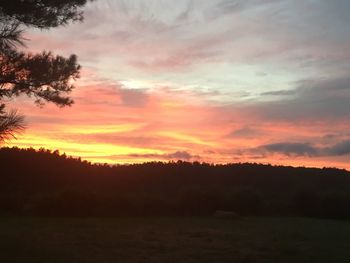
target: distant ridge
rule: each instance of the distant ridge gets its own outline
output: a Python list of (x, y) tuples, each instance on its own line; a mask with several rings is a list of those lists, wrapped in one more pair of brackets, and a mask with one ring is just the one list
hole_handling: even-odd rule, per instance
[(0, 214), (13, 214), (102, 216), (139, 215), (212, 215), (217, 210), (233, 211), (241, 215), (292, 215), (334, 218), (350, 218), (350, 171), (334, 168), (311, 168), (242, 163), (222, 165), (214, 165), (196, 162), (192, 163), (182, 161), (165, 163), (159, 162), (114, 166), (95, 164), (62, 155), (57, 151), (11, 148), (0, 148), (1, 181), (0, 186)]

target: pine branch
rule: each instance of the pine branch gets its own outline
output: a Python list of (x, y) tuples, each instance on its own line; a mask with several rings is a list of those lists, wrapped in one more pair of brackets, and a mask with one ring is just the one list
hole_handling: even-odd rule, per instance
[(8, 113), (3, 113), (0, 117), (0, 142), (1, 142), (12, 139), (16, 139), (16, 134), (20, 134), (24, 131), (26, 127), (23, 115), (19, 114), (16, 110), (13, 110)]

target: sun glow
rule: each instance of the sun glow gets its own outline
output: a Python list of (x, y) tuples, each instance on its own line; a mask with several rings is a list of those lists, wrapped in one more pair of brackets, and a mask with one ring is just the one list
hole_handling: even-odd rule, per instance
[(130, 124), (108, 125), (85, 125), (69, 127), (64, 127), (61, 132), (70, 133), (87, 135), (90, 134), (115, 134), (119, 133), (130, 132), (140, 129), (145, 124), (136, 123), (134, 124)]
[(30, 134), (21, 136), (18, 140), (7, 143), (7, 146), (18, 146), (24, 148), (30, 148), (38, 149), (43, 148), (51, 150), (59, 149), (69, 155), (79, 157), (85, 158), (95, 161), (101, 160), (105, 160), (108, 158), (101, 158), (103, 157), (111, 155), (145, 154), (163, 154), (163, 152), (159, 150), (155, 149), (140, 148), (136, 147), (122, 146), (112, 144), (88, 142), (83, 141), (80, 143), (76, 141), (70, 141), (51, 138), (45, 138), (37, 135)]

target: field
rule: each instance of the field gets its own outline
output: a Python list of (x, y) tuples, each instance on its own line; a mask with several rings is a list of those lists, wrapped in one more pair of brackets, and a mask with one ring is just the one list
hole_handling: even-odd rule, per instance
[(46, 262), (54, 263), (75, 262), (126, 262), (182, 262), (186, 263), (195, 262), (300, 262), (316, 263), (327, 262), (350, 262), (350, 222), (342, 221), (322, 220), (298, 218), (247, 218), (236, 220), (194, 217), (182, 218), (162, 218), (158, 217), (136, 218), (11, 218), (5, 217), (0, 219), (0, 262), (12, 263), (19, 262), (37, 263)]

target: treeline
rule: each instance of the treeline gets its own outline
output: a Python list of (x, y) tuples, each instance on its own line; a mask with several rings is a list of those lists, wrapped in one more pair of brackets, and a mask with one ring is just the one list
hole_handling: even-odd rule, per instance
[(11, 148), (0, 148), (0, 214), (5, 215), (83, 216), (128, 216), (169, 215), (212, 215), (217, 210), (233, 211), (241, 215), (274, 215), (305, 216), (346, 219), (350, 218), (350, 175), (349, 171), (332, 168), (317, 169), (313, 168), (300, 168), (246, 163), (219, 165), (195, 162), (191, 163), (182, 161), (165, 163), (159, 162), (114, 166), (95, 164), (62, 155), (57, 151)]

